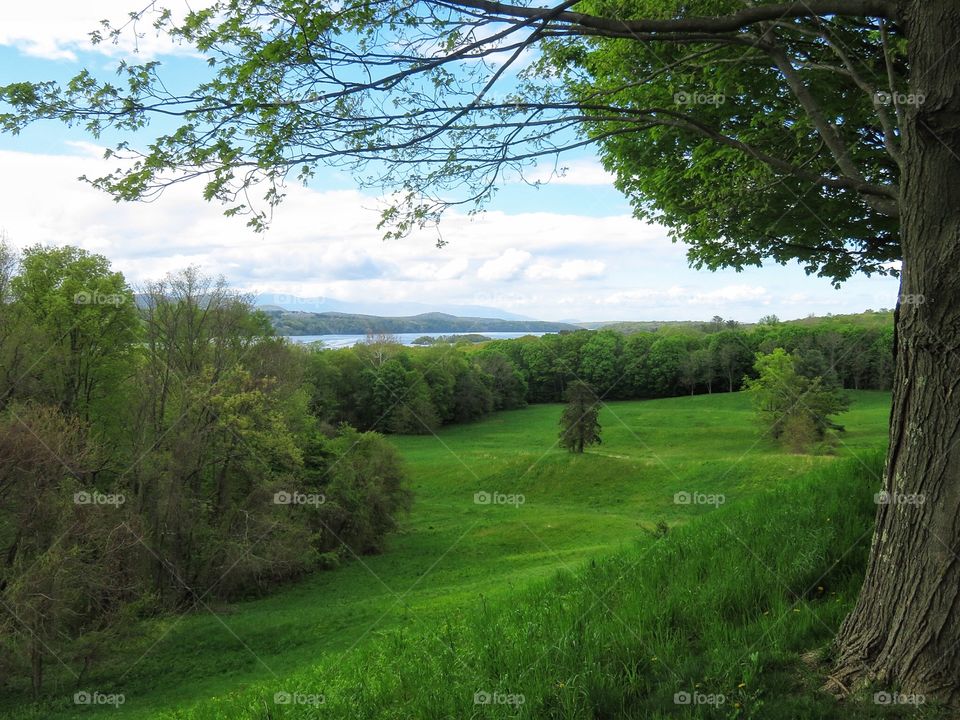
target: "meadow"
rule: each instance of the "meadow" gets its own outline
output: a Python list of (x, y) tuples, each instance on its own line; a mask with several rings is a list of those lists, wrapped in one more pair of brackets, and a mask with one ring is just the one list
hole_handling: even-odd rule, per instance
[[(862, 390), (841, 420), (848, 430), (830, 451), (797, 456), (759, 438), (747, 397), (739, 393), (611, 403), (602, 411), (603, 444), (578, 457), (556, 448), (559, 405), (540, 405), (494, 415), (479, 423), (446, 427), (433, 436), (392, 437), (404, 457), (416, 501), (383, 555), (359, 557), (331, 572), (318, 573), (265, 598), (229, 604), (208, 604), (189, 616), (144, 620), (116, 657), (93, 667), (80, 684), (58, 677), (58, 700), (26, 707), (16, 698), (0, 699), (0, 714), (14, 718), (516, 717), (734, 717), (872, 717), (904, 710), (868, 704), (841, 706), (816, 693), (810, 650), (824, 650), (856, 594), (872, 521), (872, 493), (879, 489), (889, 394)], [(75, 706), (75, 690), (124, 694), (121, 706)], [(722, 695), (724, 703), (697, 700)]]

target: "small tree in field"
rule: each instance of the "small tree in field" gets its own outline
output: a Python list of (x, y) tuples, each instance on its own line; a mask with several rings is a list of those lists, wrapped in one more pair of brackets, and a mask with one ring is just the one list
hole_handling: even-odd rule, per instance
[(771, 354), (758, 354), (755, 367), (759, 377), (745, 380), (747, 391), (752, 395), (755, 409), (764, 433), (774, 439), (784, 441), (796, 451), (799, 445), (807, 445), (814, 440), (822, 440), (829, 429), (843, 429), (829, 418), (848, 409), (851, 400), (838, 389), (826, 386), (821, 377), (810, 378), (797, 371), (797, 358), (780, 348), (776, 348)]
[(600, 433), (601, 429), (599, 421), (599, 400), (589, 385), (581, 381), (576, 381), (569, 386), (566, 393), (567, 405), (561, 417), (560, 445), (575, 453), (583, 453), (585, 446), (601, 443)]

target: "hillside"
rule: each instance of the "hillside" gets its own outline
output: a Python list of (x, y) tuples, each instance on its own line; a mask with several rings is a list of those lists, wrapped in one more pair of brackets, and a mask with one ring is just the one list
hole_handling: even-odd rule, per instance
[(525, 320), (506, 320), (495, 318), (459, 317), (442, 313), (429, 313), (406, 317), (385, 317), (331, 312), (321, 313), (282, 310), (277, 308), (262, 308), (279, 334), (291, 336), (341, 334), (348, 335), (418, 333), (536, 332), (553, 332), (578, 330), (576, 326), (563, 323)]
[[(669, 330), (694, 333), (715, 331), (719, 329), (708, 320), (700, 321), (685, 320), (683, 321), (622, 321), (577, 323), (579, 326), (588, 329), (604, 329), (617, 331), (627, 335), (642, 332), (656, 332), (662, 330)], [(893, 311), (883, 309), (878, 311), (868, 310), (861, 313), (829, 315), (823, 316), (811, 315), (807, 317), (780, 321), (782, 325), (794, 325), (828, 327), (832, 325), (845, 325), (873, 329), (889, 327), (893, 326)], [(736, 327), (744, 330), (756, 327), (758, 323), (743, 323), (737, 322)]]
[[(791, 455), (757, 438), (747, 398), (737, 393), (609, 404), (601, 416), (604, 444), (578, 458), (555, 448), (558, 405), (543, 405), (498, 414), (483, 422), (444, 428), (436, 437), (393, 437), (409, 468), (417, 501), (384, 555), (359, 558), (332, 572), (319, 573), (267, 598), (204, 608), (192, 616), (148, 619), (118, 659), (93, 668), (82, 686), (126, 694), (122, 706), (78, 710), (68, 699), (22, 713), (15, 695), (0, 701), (0, 716), (15, 718), (169, 718), (188, 719), (513, 717), (503, 707), (475, 708), (475, 692), (523, 693), (528, 701), (515, 717), (676, 717), (671, 697), (701, 681), (729, 694), (764, 718), (836, 717), (820, 712), (827, 701), (812, 694), (808, 714), (768, 713), (771, 703), (801, 701), (762, 693), (762, 682), (788, 692), (799, 652), (821, 646), (854, 597), (858, 569), (870, 535), (852, 543), (872, 520), (870, 496), (878, 481), (864, 472), (842, 482), (829, 478), (795, 496), (769, 494), (804, 473), (837, 465), (834, 456)], [(889, 399), (885, 392), (854, 392), (855, 404), (842, 421), (849, 429), (836, 452), (874, 464), (871, 453), (884, 442)], [(274, 704), (275, 693), (324, 694), (326, 708)], [(676, 492), (723, 497), (722, 510), (707, 504), (677, 504)], [(476, 503), (477, 492), (514, 496), (514, 504)], [(690, 644), (695, 636), (713, 644), (710, 658)], [(658, 522), (670, 527), (666, 540), (655, 540)], [(623, 714), (642, 698), (646, 714)], [(719, 717), (747, 717), (727, 706)]]
[[(626, 335), (644, 332), (656, 332), (662, 330), (672, 330), (697, 333), (702, 332), (709, 323), (705, 321), (614, 321), (606, 322), (580, 323), (582, 327), (593, 330), (598, 329), (612, 330)], [(747, 328), (749, 324), (743, 324), (738, 327)]]
[(869, 310), (862, 313), (829, 315), (825, 316), (813, 316), (787, 321), (789, 323), (806, 326), (835, 324), (840, 325), (852, 325), (867, 328), (876, 328), (893, 327), (894, 315), (892, 310), (869, 311)]

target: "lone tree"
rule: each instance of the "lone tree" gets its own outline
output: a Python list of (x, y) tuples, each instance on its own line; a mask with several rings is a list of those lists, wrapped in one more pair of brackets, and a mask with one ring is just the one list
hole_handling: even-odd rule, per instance
[(601, 429), (599, 421), (599, 400), (589, 385), (581, 381), (574, 381), (569, 385), (565, 395), (567, 404), (562, 414), (560, 422), (561, 427), (559, 445), (574, 453), (584, 453), (584, 447), (601, 443), (600, 433)]
[(775, 440), (784, 439), (792, 446), (802, 450), (809, 441), (823, 439), (828, 431), (844, 429), (830, 419), (831, 415), (843, 412), (849, 408), (849, 398), (841, 392), (839, 388), (826, 386), (821, 377), (810, 378), (797, 372), (797, 360), (782, 348), (778, 348), (769, 354), (758, 354), (754, 367), (758, 374), (757, 379), (746, 379), (745, 383), (764, 431), (770, 437)]
[[(839, 631), (833, 681), (837, 689), (855, 688), (870, 680), (960, 703), (960, 561), (960, 391), (960, 272), (960, 153), (960, 4), (952, 0), (572, 0), (541, 8), (535, 1), (453, 0), (217, 0), (181, 19), (152, 7), (94, 36), (100, 42), (149, 24), (209, 57), (209, 76), (192, 89), (171, 86), (156, 62), (120, 65), (120, 81), (104, 81), (87, 71), (66, 84), (21, 82), (0, 89), (11, 110), (0, 117), (0, 127), (12, 133), (47, 117), (126, 139), (111, 149), (119, 169), (90, 181), (123, 200), (149, 199), (172, 184), (200, 177), (206, 197), (226, 202), (229, 214), (248, 213), (254, 227), (263, 227), (288, 175), (308, 180), (322, 162), (350, 166), (363, 182), (398, 189), (399, 203), (383, 212), (387, 235), (396, 236), (436, 219), (446, 207), (482, 205), (506, 174), (520, 174), (535, 160), (593, 144), (640, 217), (656, 219), (690, 247), (689, 258), (696, 267), (718, 268), (798, 261), (808, 270), (839, 283), (854, 273), (900, 273), (894, 391), (885, 491), (923, 494), (924, 504), (880, 506), (866, 577), (857, 605)], [(164, 120), (150, 143), (136, 142), (155, 116)], [(265, 207), (248, 203), (261, 181)]]

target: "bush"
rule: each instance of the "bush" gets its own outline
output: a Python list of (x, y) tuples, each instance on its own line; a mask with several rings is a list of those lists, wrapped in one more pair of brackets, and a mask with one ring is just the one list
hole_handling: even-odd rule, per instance
[(314, 546), (320, 554), (337, 553), (369, 554), (382, 552), (387, 534), (397, 528), (397, 514), (410, 509), (412, 495), (404, 486), (405, 476), (397, 449), (376, 432), (361, 433), (348, 426), (341, 426), (336, 439), (323, 441), (313, 449), (320, 452), (312, 464), (311, 479), (307, 484), (308, 491), (322, 494), (323, 502), (317, 505), (315, 513), (307, 516), (314, 535)]

